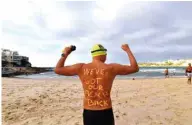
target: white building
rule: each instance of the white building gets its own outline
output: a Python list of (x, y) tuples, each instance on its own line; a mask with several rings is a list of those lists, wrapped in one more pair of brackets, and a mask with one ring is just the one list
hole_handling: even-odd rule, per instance
[(9, 66), (13, 65), (11, 66), (16, 65), (21, 66), (24, 61), (27, 65), (26, 64), (27, 67), (32, 65), (29, 63), (29, 58), (28, 57), (19, 55), (17, 51), (13, 51), (6, 49), (2, 49), (2, 53), (1, 51), (2, 55), (2, 62), (5, 63), (6, 62)]

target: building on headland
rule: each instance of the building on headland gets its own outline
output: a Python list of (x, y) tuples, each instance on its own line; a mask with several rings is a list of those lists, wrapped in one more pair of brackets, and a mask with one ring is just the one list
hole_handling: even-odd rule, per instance
[(2, 58), (1, 56), (2, 60), (2, 67), (31, 67), (31, 62), (30, 64), (29, 59), (28, 57), (19, 55), (17, 51), (12, 51), (8, 49), (2, 49)]
[(174, 66), (178, 67), (176, 66), (183, 67), (188, 66), (189, 63), (192, 63), (192, 59), (183, 59), (171, 60), (170, 58), (170, 60), (158, 62), (153, 62), (139, 63), (139, 66), (145, 66), (143, 67), (154, 66), (152, 67), (161, 66), (171, 66), (176, 67)]
[(175, 66), (188, 66), (189, 63), (192, 63), (192, 59), (179, 59), (175, 60), (168, 60), (163, 63), (168, 64)]
[(29, 62), (29, 58), (26, 56), (18, 55), (20, 54), (16, 51), (12, 51), (8, 49), (1, 49), (2, 57), (1, 55), (2, 63), (2, 76), (8, 77), (13, 76), (26, 74), (24, 75), (33, 74), (44, 72), (52, 71), (54, 69), (50, 68), (36, 67), (31, 67), (31, 63)]
[(2, 64), (2, 76), (8, 76), (17, 74), (21, 74), (21, 70), (24, 68), (31, 67), (31, 62), (30, 64), (29, 59), (28, 57), (19, 55), (17, 51), (12, 51), (8, 49), (1, 49), (1, 54), (2, 54), (1, 58)]

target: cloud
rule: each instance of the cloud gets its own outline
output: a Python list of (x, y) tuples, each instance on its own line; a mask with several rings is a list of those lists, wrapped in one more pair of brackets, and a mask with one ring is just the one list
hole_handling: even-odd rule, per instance
[(110, 3), (104, 1), (90, 2), (86, 1), (82, 2), (66, 2), (49, 0), (45, 2), (43, 1), (28, 1), (24, 0), (12, 1), (8, 0), (3, 3), (3, 12), (2, 30), (3, 40), (2, 47), (18, 51), (20, 54), (28, 56), (33, 66), (55, 66), (60, 56), (61, 50), (66, 46), (73, 45), (77, 45), (77, 50), (71, 55), (67, 61), (66, 65), (82, 62), (87, 62), (91, 61), (90, 49), (94, 44), (99, 43), (103, 44), (108, 50), (108, 63), (112, 62), (127, 63), (127, 55), (121, 50), (121, 46), (124, 42), (129, 44), (138, 61), (142, 62), (147, 61), (152, 61), (165, 60), (171, 58), (177, 59), (178, 58), (192, 58), (190, 51), (191, 50), (192, 28), (192, 17), (190, 13), (192, 10), (192, 2), (131, 2), (123, 1), (111, 2)]

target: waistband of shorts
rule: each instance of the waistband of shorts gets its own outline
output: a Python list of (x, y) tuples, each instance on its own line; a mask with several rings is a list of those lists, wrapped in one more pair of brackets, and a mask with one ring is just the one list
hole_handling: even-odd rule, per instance
[(96, 110), (84, 109), (84, 111), (97, 112), (112, 111), (113, 111), (113, 108), (107, 108), (109, 109)]

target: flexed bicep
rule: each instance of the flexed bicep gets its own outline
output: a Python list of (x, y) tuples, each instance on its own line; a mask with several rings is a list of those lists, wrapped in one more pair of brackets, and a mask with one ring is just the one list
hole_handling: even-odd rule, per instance
[(83, 63), (77, 63), (79, 64), (69, 65), (71, 66), (66, 66), (59, 68), (55, 68), (55, 70), (54, 70), (56, 74), (68, 76), (78, 75), (80, 71), (82, 66), (83, 66)]
[(113, 71), (115, 74), (116, 75), (127, 75), (133, 73), (137, 72), (136, 71), (136, 69), (134, 67), (127, 65), (116, 64), (112, 64), (113, 70)]

